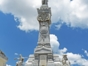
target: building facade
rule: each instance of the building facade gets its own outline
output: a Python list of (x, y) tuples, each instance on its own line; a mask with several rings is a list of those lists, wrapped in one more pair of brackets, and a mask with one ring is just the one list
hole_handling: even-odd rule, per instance
[(4, 53), (0, 50), (0, 66), (6, 66), (6, 63), (8, 59)]

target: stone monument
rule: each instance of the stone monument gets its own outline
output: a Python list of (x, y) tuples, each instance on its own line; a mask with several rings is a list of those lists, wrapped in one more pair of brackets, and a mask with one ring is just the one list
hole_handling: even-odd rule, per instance
[(29, 56), (29, 57), (25, 65), (26, 66), (69, 66), (71, 65), (67, 63), (67, 59), (68, 60), (66, 55), (63, 55), (63, 58), (61, 62), (59, 59), (59, 55), (57, 54), (53, 54), (52, 49), (50, 43), (50, 39), (49, 30), (51, 22), (51, 9), (52, 8), (48, 7), (48, 0), (42, 0), (42, 6), (41, 7), (37, 9), (38, 13), (38, 15), (37, 19), (39, 23), (39, 33), (38, 44), (34, 51), (34, 54)]

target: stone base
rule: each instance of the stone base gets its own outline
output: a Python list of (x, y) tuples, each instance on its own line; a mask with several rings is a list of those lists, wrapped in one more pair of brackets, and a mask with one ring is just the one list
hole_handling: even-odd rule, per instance
[[(53, 57), (55, 59), (49, 59), (48, 60), (47, 55), (43, 55), (39, 58), (41, 59), (35, 59), (35, 56), (34, 55), (30, 55), (27, 61), (26, 62), (25, 66), (70, 66), (68, 65), (63, 65), (59, 58), (58, 54), (54, 54)], [(41, 63), (42, 63), (42, 64), (41, 65)]]

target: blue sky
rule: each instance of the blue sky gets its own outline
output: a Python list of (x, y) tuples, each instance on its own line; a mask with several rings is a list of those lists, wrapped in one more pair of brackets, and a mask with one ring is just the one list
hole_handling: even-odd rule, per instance
[[(59, 1), (61, 0), (56, 0), (53, 2), (54, 1), (50, 1), (49, 5), (51, 6), (52, 10), (52, 23), (50, 29), (50, 34), (51, 34), (57, 39), (54, 39), (51, 37), (52, 40), (55, 40), (56, 43), (54, 44), (51, 43), (53, 47), (54, 52), (56, 52), (60, 55), (64, 54), (64, 53), (68, 55), (69, 60), (75, 65), (72, 66), (88, 66), (87, 61), (88, 63), (88, 16), (85, 14), (88, 14), (87, 9), (88, 4), (87, 0), (84, 0), (87, 2), (85, 2), (82, 0), (73, 0), (73, 2), (71, 2), (68, 0), (64, 1), (66, 0)], [(41, 1), (39, 0), (39, 2), (34, 0), (31, 3), (31, 0), (24, 0), (26, 1), (21, 0), (17, 1), (18, 0), (14, 0), (14, 2), (10, 0), (6, 0), (6, 3), (5, 0), (1, 0), (0, 3), (0, 49), (5, 53), (8, 58), (7, 64), (14, 66), (15, 66), (16, 60), (13, 59), (19, 56), (14, 54), (16, 53), (21, 54), (25, 57), (28, 57), (29, 55), (34, 53), (34, 49), (37, 45), (38, 37), (38, 22), (36, 18), (37, 18), (37, 12), (36, 8), (41, 6)], [(77, 5), (78, 3), (78, 6), (76, 7), (73, 5)], [(72, 6), (70, 7), (66, 6), (68, 5)], [(72, 13), (68, 15), (67, 15), (68, 13)], [(57, 7), (54, 6), (58, 5), (57, 6)], [(57, 48), (57, 49), (54, 48), (58, 47)], [(79, 4), (81, 3), (82, 5)], [(27, 5), (22, 5), (25, 4)], [(26, 58), (25, 61), (27, 60)], [(84, 5), (85, 3), (85, 7)], [(76, 64), (75, 62), (76, 60)], [(54, 5), (51, 5), (52, 4)], [(79, 8), (81, 9), (78, 9)]]

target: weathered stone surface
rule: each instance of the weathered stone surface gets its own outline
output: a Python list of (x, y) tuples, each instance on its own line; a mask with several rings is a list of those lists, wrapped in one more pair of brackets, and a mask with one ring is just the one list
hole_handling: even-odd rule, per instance
[(38, 15), (37, 19), (39, 22), (39, 33), (38, 44), (34, 51), (34, 55), (30, 55), (28, 61), (27, 59), (27, 63), (26, 66), (69, 66), (71, 65), (67, 63), (68, 60), (66, 55), (64, 55), (62, 60), (59, 59), (59, 55), (57, 54), (53, 54), (50, 43), (50, 39), (49, 30), (50, 27), (49, 27), (51, 23), (51, 9), (52, 8), (48, 7), (48, 0), (42, 0), (42, 6), (41, 7), (37, 9), (38, 13)]
[(39, 55), (45, 54), (48, 58), (48, 54), (52, 55), (50, 57), (53, 61), (53, 55), (52, 50), (50, 44), (50, 38), (49, 31), (49, 27), (51, 23), (51, 9), (52, 8), (48, 7), (48, 0), (42, 0), (42, 6), (41, 7), (37, 9), (38, 13), (38, 15), (37, 19), (39, 22), (39, 32), (38, 45), (35, 49), (34, 53), (36, 58), (40, 59)]
[(48, 0), (42, 0), (42, 5), (47, 5), (48, 4)]
[(0, 50), (0, 66), (5, 66), (8, 59), (4, 53)]
[(24, 57), (20, 54), (19, 58), (14, 59), (19, 61), (16, 62), (16, 66), (23, 66)]
[(68, 60), (67, 55), (63, 55), (63, 57), (62, 62), (63, 66), (70, 66), (70, 62)]

